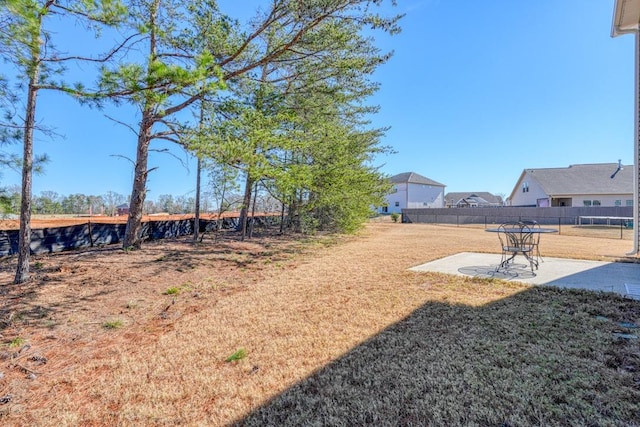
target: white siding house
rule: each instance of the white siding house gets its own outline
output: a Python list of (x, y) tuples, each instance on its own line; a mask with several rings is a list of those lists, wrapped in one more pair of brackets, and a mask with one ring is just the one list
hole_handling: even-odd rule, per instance
[(525, 169), (516, 184), (508, 200), (508, 204), (512, 206), (535, 206), (539, 207), (560, 206), (574, 207), (589, 206), (633, 206), (633, 166), (625, 166), (618, 163), (606, 163), (602, 164), (585, 164), (573, 165), (563, 168)]
[(392, 193), (386, 196), (386, 206), (379, 208), (379, 213), (401, 213), (402, 208), (440, 208), (444, 207), (444, 193), (445, 185), (437, 182), (413, 172), (406, 172), (391, 177), (389, 180), (393, 185)]

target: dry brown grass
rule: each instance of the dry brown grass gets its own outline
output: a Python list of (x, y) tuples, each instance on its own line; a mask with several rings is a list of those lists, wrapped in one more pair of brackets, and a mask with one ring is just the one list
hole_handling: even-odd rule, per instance
[[(0, 393), (9, 402), (1, 405), (0, 423), (9, 425), (321, 425), (637, 425), (640, 418), (640, 348), (637, 340), (617, 340), (612, 332), (622, 331), (619, 321), (640, 321), (640, 304), (617, 296), (407, 271), (409, 267), (462, 251), (496, 252), (497, 237), (480, 229), (382, 223), (373, 223), (360, 236), (318, 238), (301, 241), (272, 236), (239, 243), (233, 235), (215, 243), (209, 239), (196, 247), (186, 240), (152, 242), (139, 251), (129, 253), (114, 248), (36, 257), (36, 279), (24, 286), (9, 285), (15, 260), (2, 260), (0, 275), (3, 295), (0, 316), (3, 340)], [(630, 250), (630, 241), (546, 234), (541, 245), (542, 255), (613, 260)], [(232, 363), (224, 360), (241, 348), (248, 356)], [(116, 329), (105, 329), (105, 321), (122, 323)], [(8, 346), (19, 336), (28, 346)], [(167, 294), (168, 288), (178, 288), (178, 294)]]

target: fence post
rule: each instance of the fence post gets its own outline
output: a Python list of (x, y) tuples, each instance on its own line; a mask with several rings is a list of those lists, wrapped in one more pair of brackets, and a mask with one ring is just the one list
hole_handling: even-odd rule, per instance
[(620, 220), (620, 239), (623, 239), (623, 220)]
[(92, 228), (91, 221), (89, 218), (88, 223), (88, 231), (89, 235), (90, 247), (92, 248), (94, 247), (94, 243), (92, 233)]

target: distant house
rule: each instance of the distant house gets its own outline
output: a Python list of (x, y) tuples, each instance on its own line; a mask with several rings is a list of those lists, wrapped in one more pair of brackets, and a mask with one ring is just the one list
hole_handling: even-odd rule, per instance
[(562, 168), (526, 169), (522, 173), (508, 199), (508, 204), (512, 206), (555, 207), (562, 206), (572, 207), (593, 206), (633, 206), (633, 166), (625, 166), (619, 163), (605, 163), (601, 164), (580, 164)]
[(488, 192), (450, 192), (445, 195), (445, 207), (450, 208), (457, 207), (455, 208), (468, 207), (496, 207), (503, 206), (503, 201), (501, 197), (492, 194)]
[(413, 172), (406, 172), (390, 177), (389, 180), (393, 185), (392, 193), (386, 196), (386, 206), (382, 206), (379, 210), (380, 213), (401, 213), (402, 208), (440, 208), (444, 207), (444, 193), (445, 185)]
[(128, 215), (129, 213), (129, 205), (125, 203), (124, 204), (118, 205), (116, 208), (116, 215), (120, 216), (123, 215)]

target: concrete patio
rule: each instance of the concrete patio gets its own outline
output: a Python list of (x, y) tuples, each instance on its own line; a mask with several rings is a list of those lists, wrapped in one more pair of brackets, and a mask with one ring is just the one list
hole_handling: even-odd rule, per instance
[(532, 273), (528, 263), (522, 256), (516, 257), (514, 264), (506, 271), (495, 272), (500, 262), (501, 254), (494, 254), (463, 252), (410, 268), (411, 271), (422, 272), (435, 272), (465, 276), (510, 280), (537, 285), (547, 285), (568, 288), (579, 288), (595, 291), (614, 292), (622, 295), (626, 295), (625, 284), (631, 284), (640, 285), (640, 264), (630, 263), (580, 260), (576, 259), (544, 257), (537, 270)]

